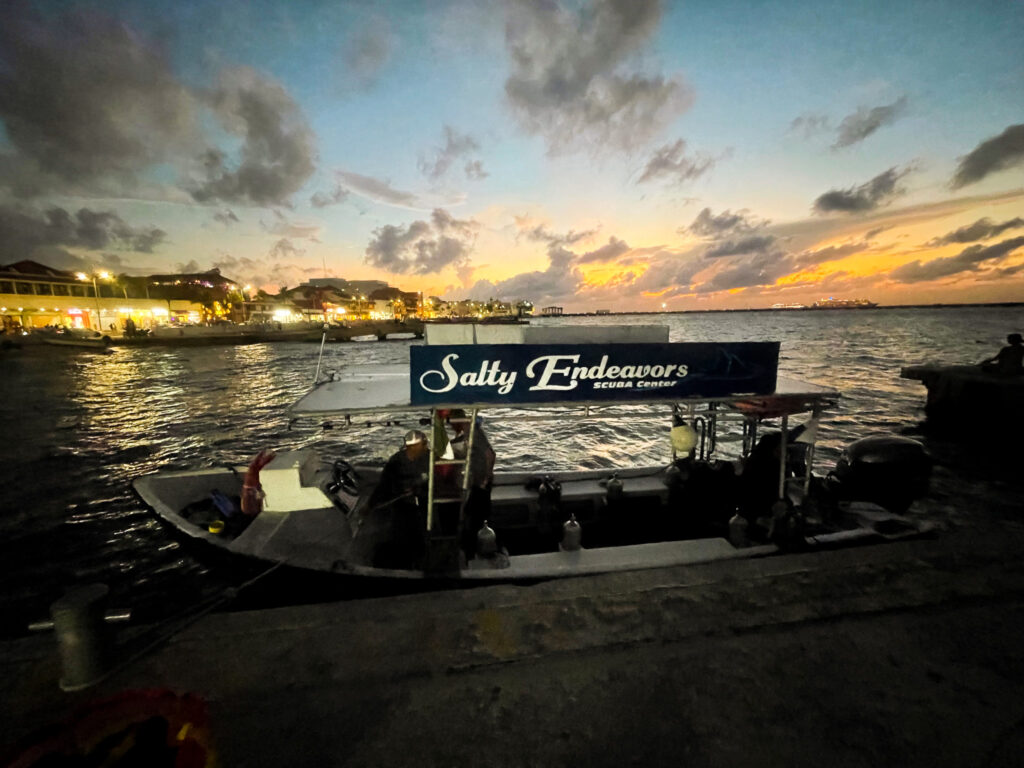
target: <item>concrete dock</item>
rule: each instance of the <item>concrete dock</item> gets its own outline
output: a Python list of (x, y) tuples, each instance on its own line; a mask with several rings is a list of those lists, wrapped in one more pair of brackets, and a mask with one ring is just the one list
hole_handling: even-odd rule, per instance
[(1012, 766), (1024, 761), (1024, 558), (1024, 525), (1005, 521), (986, 530), (946, 532), (935, 538), (870, 547), (549, 582), (529, 587), (495, 587), (241, 613), (209, 614), (90, 690), (72, 694), (59, 691), (60, 665), (52, 636), (5, 643), (0, 650), (2, 684), (0, 741), (7, 745), (96, 701), (125, 690), (163, 688), (194, 694), (208, 706), (212, 752), (223, 766), (542, 766), (546, 765), (729, 766)]
[[(918, 365), (901, 368), (900, 378), (921, 381), (928, 391), (925, 408), (929, 421), (942, 426), (953, 426), (969, 432), (1005, 431), (1024, 426), (1024, 376), (989, 372), (976, 365), (945, 366), (933, 365)], [(1016, 435), (1007, 434), (1008, 441), (1019, 442)]]

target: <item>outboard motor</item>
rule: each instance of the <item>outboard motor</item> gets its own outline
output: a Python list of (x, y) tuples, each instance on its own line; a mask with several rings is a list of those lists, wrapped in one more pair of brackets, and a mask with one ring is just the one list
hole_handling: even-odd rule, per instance
[(927, 493), (932, 465), (932, 461), (920, 442), (906, 437), (887, 435), (874, 435), (854, 441), (843, 450), (835, 469), (828, 475), (830, 488), (839, 499), (871, 501), (896, 514), (904, 513), (912, 502)]

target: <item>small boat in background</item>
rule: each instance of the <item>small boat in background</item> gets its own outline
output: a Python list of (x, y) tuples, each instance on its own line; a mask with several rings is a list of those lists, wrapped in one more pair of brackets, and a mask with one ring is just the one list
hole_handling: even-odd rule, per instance
[(47, 329), (42, 335), (42, 341), (46, 344), (53, 346), (65, 346), (104, 352), (108, 351), (111, 344), (111, 337), (89, 329), (69, 328)]

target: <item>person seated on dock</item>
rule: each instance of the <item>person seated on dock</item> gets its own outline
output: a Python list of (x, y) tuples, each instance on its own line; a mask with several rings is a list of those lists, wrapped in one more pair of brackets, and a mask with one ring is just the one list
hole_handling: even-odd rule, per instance
[(381, 472), (380, 480), (369, 499), (369, 513), (390, 514), (390, 534), (387, 540), (381, 544), (375, 557), (375, 564), (379, 567), (392, 567), (403, 568), (414, 565), (423, 554), (423, 536), (425, 517), (425, 500), (429, 467), (427, 435), (418, 430), (411, 430), (405, 434), (403, 447), (391, 456)]
[(1008, 346), (1002, 348), (996, 355), (981, 362), (980, 365), (984, 371), (1006, 375), (1019, 375), (1024, 373), (1024, 340), (1020, 333), (1011, 333), (1006, 338)]

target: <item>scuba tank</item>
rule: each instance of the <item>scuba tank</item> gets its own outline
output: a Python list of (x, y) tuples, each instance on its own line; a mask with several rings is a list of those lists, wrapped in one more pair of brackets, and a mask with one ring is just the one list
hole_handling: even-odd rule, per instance
[(682, 473), (678, 465), (674, 461), (666, 468), (662, 476), (663, 484), (670, 488), (678, 486), (682, 481)]
[(747, 547), (749, 545), (748, 532), (749, 522), (737, 512), (728, 520), (729, 538), (730, 542), (734, 547), (739, 548)]
[(563, 526), (563, 534), (560, 548), (564, 551), (576, 551), (581, 549), (581, 527), (577, 521), (573, 513)]
[(497, 553), (497, 546), (496, 533), (489, 525), (486, 519), (477, 533), (477, 544), (476, 548), (478, 556), (487, 558), (492, 557)]

